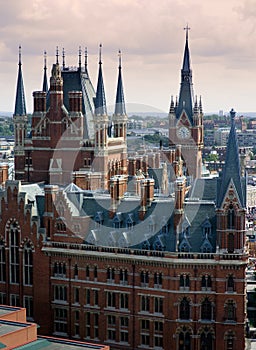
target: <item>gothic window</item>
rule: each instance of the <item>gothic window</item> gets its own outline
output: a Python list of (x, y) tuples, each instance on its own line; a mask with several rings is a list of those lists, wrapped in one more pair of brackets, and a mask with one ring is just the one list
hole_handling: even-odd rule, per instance
[(17, 223), (13, 222), (10, 226), (9, 240), (10, 244), (10, 282), (13, 283), (19, 283), (19, 232)]
[(180, 332), (178, 336), (178, 350), (191, 350), (191, 335), (189, 331), (186, 327), (183, 327), (183, 328)]
[(159, 251), (163, 251), (164, 249), (164, 247), (162, 243), (158, 237), (153, 244), (154, 250)]
[(232, 300), (228, 300), (225, 304), (225, 317), (227, 321), (235, 321), (236, 319), (236, 306), (234, 301)]
[(1, 282), (5, 282), (6, 280), (6, 263), (5, 252), (5, 248), (4, 241), (2, 240), (0, 240), (0, 280)]
[(113, 268), (108, 268), (107, 271), (107, 282), (112, 283), (114, 283), (115, 277), (115, 269)]
[(235, 337), (233, 332), (231, 331), (230, 331), (226, 333), (224, 338), (225, 340), (225, 350), (235, 350), (235, 346), (234, 343)]
[(75, 264), (74, 269), (74, 278), (77, 279), (78, 277), (78, 266), (79, 265)]
[(98, 271), (97, 270), (97, 266), (94, 266), (94, 279), (97, 279)]
[(26, 285), (33, 285), (33, 255), (32, 248), (30, 243), (27, 243), (24, 247), (24, 275), (23, 277), (25, 286)]
[(234, 251), (234, 234), (230, 232), (228, 235), (228, 253), (233, 253)]
[(162, 286), (162, 274), (161, 272), (159, 273), (155, 273), (154, 276), (154, 287), (157, 288), (163, 287)]
[(161, 297), (154, 297), (154, 311), (155, 313), (159, 313), (162, 314), (163, 312), (163, 298)]
[(61, 301), (67, 301), (67, 287), (65, 286), (55, 285), (54, 288), (54, 300)]
[(212, 320), (212, 304), (208, 298), (207, 299), (206, 297), (202, 303), (201, 308), (201, 319), (204, 320)]
[(181, 276), (180, 274), (180, 288), (184, 289), (183, 288), (189, 289), (190, 285), (190, 280), (189, 275), (182, 274)]
[(120, 284), (127, 285), (128, 283), (128, 273), (127, 269), (121, 269), (120, 272)]
[(66, 265), (65, 263), (55, 262), (54, 265), (54, 276), (59, 277), (66, 277)]
[(141, 285), (143, 286), (147, 286), (149, 282), (149, 273), (146, 271), (141, 271), (140, 278), (141, 276)]
[(86, 279), (89, 279), (90, 275), (90, 269), (88, 264), (86, 267)]
[(207, 290), (211, 289), (212, 284), (211, 277), (210, 275), (203, 275), (201, 281), (201, 286), (202, 290)]
[(115, 308), (116, 306), (116, 294), (117, 293), (113, 292), (108, 291), (107, 294), (107, 306), (110, 307)]
[(227, 220), (228, 218), (227, 227), (229, 229), (234, 229), (235, 225), (235, 213), (234, 208), (232, 204), (230, 204), (228, 211), (228, 216)]
[(180, 317), (178, 318), (186, 320), (190, 319), (190, 304), (189, 300), (185, 297), (181, 300), (180, 305), (179, 315)]
[(213, 350), (213, 335), (209, 329), (207, 328), (201, 333), (200, 338), (200, 350)]
[(227, 290), (228, 292), (232, 292), (235, 291), (235, 286), (234, 279), (233, 275), (229, 275), (227, 279)]
[(150, 297), (146, 295), (142, 295), (141, 298), (141, 311), (149, 312), (150, 310)]
[(128, 230), (133, 230), (134, 225), (133, 214), (128, 214), (128, 218), (126, 224), (126, 228), (127, 226)]

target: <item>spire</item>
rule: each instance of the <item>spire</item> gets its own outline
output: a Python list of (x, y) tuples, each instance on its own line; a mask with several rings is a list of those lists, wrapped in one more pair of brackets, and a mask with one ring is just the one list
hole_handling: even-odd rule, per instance
[(79, 46), (79, 51), (78, 55), (79, 57), (79, 61), (78, 64), (80, 72), (81, 70), (81, 46)]
[(106, 103), (105, 96), (104, 86), (103, 79), (102, 70), (101, 51), (102, 46), (100, 43), (99, 52), (99, 66), (98, 79), (96, 95), (95, 100), (95, 114), (98, 115), (107, 115)]
[(118, 79), (117, 90), (116, 94), (115, 113), (115, 115), (126, 115), (125, 105), (123, 89), (122, 77), (121, 70), (121, 52), (120, 49), (118, 54), (119, 56)]
[(169, 113), (172, 114), (174, 113), (174, 103), (173, 96), (171, 96), (171, 100)]
[(62, 52), (62, 64), (64, 70), (65, 67), (65, 50), (63, 47)]
[(59, 64), (59, 50), (57, 45), (56, 50), (56, 64)]
[(231, 127), (227, 146), (225, 164), (222, 177), (220, 180), (220, 185), (218, 199), (218, 207), (221, 206), (226, 194), (229, 185), (231, 180), (232, 180), (239, 198), (240, 202), (243, 207), (246, 205), (245, 200), (245, 192), (243, 189), (243, 184), (241, 180), (240, 169), (239, 151), (236, 132), (234, 119), (236, 114), (233, 108), (230, 112), (231, 122)]
[(18, 71), (17, 86), (16, 95), (15, 108), (14, 115), (26, 116), (26, 108), (25, 97), (22, 72), (21, 65), (22, 67), (21, 58), (21, 46), (19, 46), (19, 60), (18, 67), (19, 65)]
[(183, 29), (186, 31), (186, 39), (184, 53), (183, 63), (181, 71), (181, 82), (179, 98), (178, 106), (176, 110), (176, 117), (179, 118), (184, 109), (189, 118), (192, 125), (193, 125), (193, 92), (192, 75), (192, 71), (190, 67), (190, 57), (188, 39), (188, 32), (190, 29), (187, 24), (187, 26)]
[(43, 83), (43, 87), (42, 91), (47, 92), (48, 90), (47, 74), (47, 53), (48, 52), (44, 51), (44, 72)]
[(88, 56), (87, 47), (85, 47), (85, 53), (84, 51), (85, 59), (85, 72), (87, 72), (88, 60)]

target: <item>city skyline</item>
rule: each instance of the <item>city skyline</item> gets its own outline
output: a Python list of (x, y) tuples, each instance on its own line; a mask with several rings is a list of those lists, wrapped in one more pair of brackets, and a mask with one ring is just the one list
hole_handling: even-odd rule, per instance
[(118, 50), (122, 50), (124, 86), (128, 114), (131, 108), (148, 111), (152, 110), (168, 113), (170, 98), (179, 94), (180, 72), (185, 39), (183, 28), (188, 24), (190, 28), (189, 39), (191, 53), (194, 89), (195, 95), (202, 95), (204, 112), (216, 112), (220, 109), (228, 112), (232, 106), (238, 111), (253, 112), (256, 108), (254, 93), (254, 75), (256, 76), (254, 37), (256, 33), (253, 21), (256, 15), (256, 0), (229, 0), (228, 4), (220, 1), (171, 1), (140, 1), (130, 0), (119, 2), (115, 0), (103, 1), (73, 1), (71, 5), (67, 0), (51, 2), (38, 0), (17, 2), (13, 0), (7, 3), (0, 1), (2, 12), (0, 28), (0, 85), (1, 91), (0, 110), (13, 112), (17, 77), (18, 47), (22, 46), (22, 65), (27, 107), (28, 112), (32, 112), (32, 92), (42, 88), (43, 66), (43, 51), (47, 50), (47, 66), (49, 79), (52, 64), (55, 60), (56, 45), (61, 52), (64, 47), (66, 54), (66, 65), (75, 66), (78, 62), (78, 49), (88, 47), (89, 72), (92, 82), (96, 86), (98, 63), (98, 51), (99, 43), (103, 43), (103, 70), (107, 104), (114, 105), (117, 78)]

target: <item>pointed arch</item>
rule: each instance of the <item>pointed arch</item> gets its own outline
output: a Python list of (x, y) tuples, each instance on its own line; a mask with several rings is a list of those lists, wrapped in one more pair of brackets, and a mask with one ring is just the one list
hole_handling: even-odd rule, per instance
[(19, 249), (21, 238), (21, 231), (20, 226), (18, 222), (15, 218), (12, 218), (7, 221), (5, 229), (5, 235), (9, 242), (9, 250), (10, 272), (10, 283), (15, 283), (15, 284), (20, 282), (20, 268)]

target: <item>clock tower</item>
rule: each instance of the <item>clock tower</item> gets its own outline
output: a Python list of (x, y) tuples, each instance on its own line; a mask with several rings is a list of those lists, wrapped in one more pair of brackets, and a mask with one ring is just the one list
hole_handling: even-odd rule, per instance
[(202, 165), (203, 130), (203, 115), (201, 97), (198, 102), (196, 96), (195, 99), (193, 93), (192, 72), (190, 65), (190, 57), (188, 41), (188, 32), (190, 28), (188, 26), (185, 28), (186, 32), (186, 40), (184, 53), (183, 64), (181, 71), (181, 81), (179, 97), (174, 105), (173, 97), (171, 98), (171, 102), (169, 114), (169, 142), (171, 147), (175, 145), (181, 145), (182, 155), (187, 174), (195, 178), (201, 177)]

